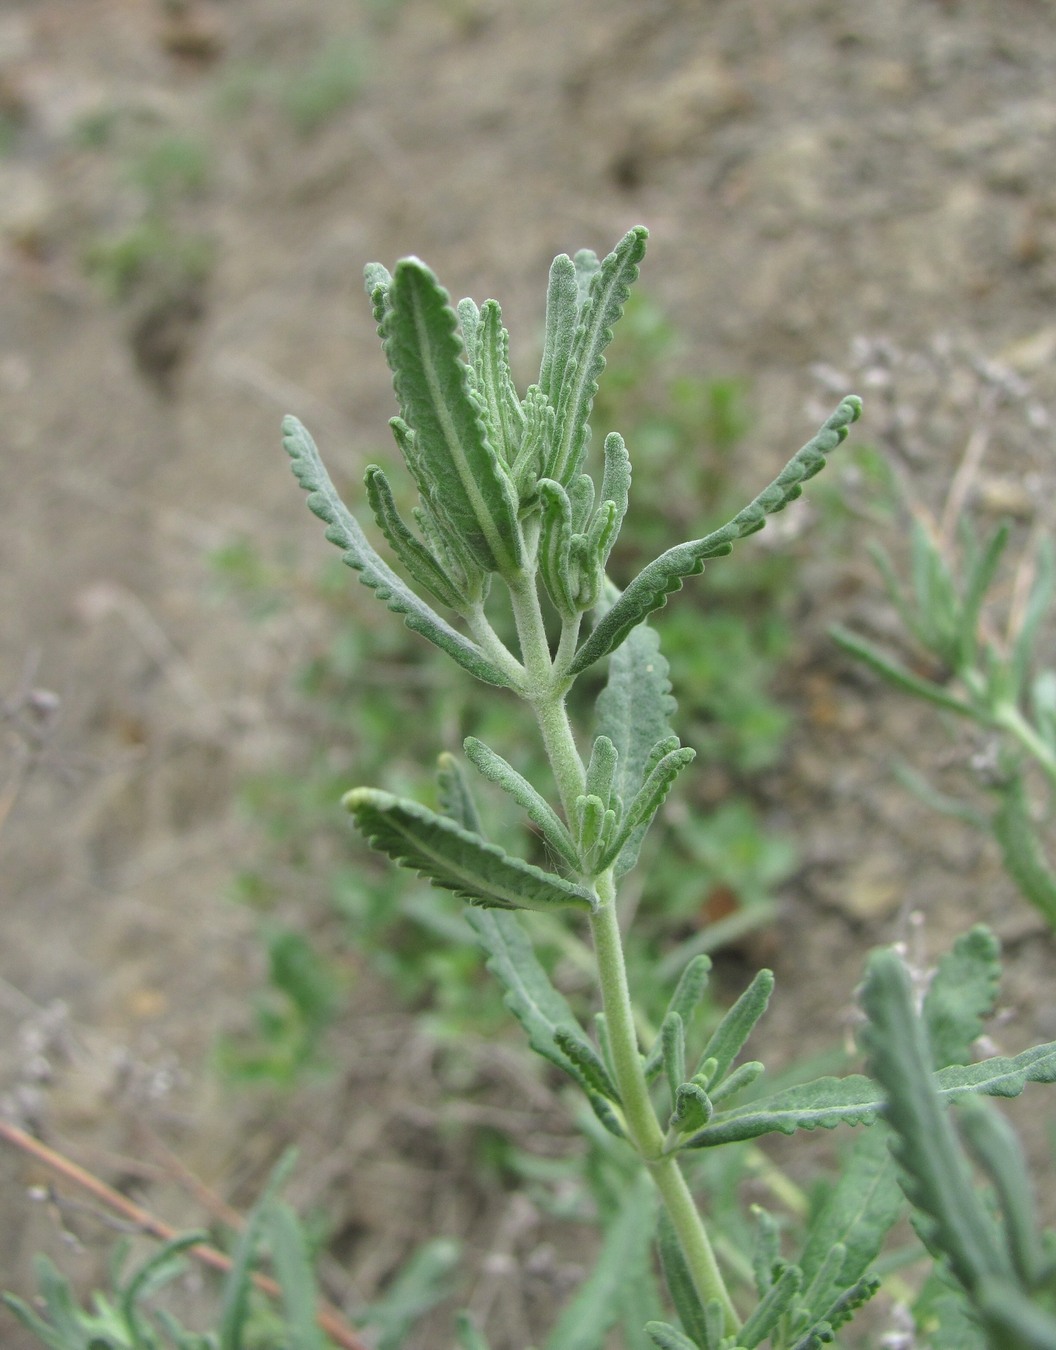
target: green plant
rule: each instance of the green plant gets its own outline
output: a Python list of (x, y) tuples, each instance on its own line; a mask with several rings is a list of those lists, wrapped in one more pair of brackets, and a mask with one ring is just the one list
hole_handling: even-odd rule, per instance
[[(645, 1334), (661, 1348), (808, 1350), (828, 1342), (877, 1287), (869, 1269), (898, 1208), (875, 1182), (879, 1145), (861, 1145), (826, 1205), (813, 1215), (799, 1262), (781, 1260), (776, 1225), (761, 1217), (753, 1261), (754, 1289), (731, 1288), (686, 1178), (697, 1153), (773, 1133), (875, 1122), (886, 1109), (878, 1084), (864, 1076), (828, 1077), (759, 1095), (760, 1063), (735, 1063), (770, 998), (774, 978), (763, 970), (701, 1045), (693, 1022), (707, 979), (708, 960), (696, 955), (682, 970), (656, 1034), (641, 1047), (617, 908), (617, 883), (636, 863), (645, 833), (692, 754), (674, 735), (667, 666), (647, 618), (691, 577), (794, 500), (860, 414), (859, 400), (848, 396), (764, 492), (722, 526), (655, 556), (621, 591), (607, 579), (606, 566), (628, 507), (631, 462), (619, 433), (605, 436), (600, 491), (586, 469), (592, 406), (608, 343), (644, 254), (646, 231), (635, 228), (603, 262), (587, 251), (557, 258), (551, 268), (541, 375), (522, 400), (513, 387), (499, 306), (463, 300), (455, 309), (431, 272), (415, 257), (402, 260), (391, 275), (377, 263), (366, 268), (366, 282), (401, 409), (391, 428), (419, 494), (412, 527), (400, 514), (386, 473), (374, 464), (365, 472), (368, 504), (413, 587), (383, 560), (337, 494), (305, 428), (291, 416), (283, 429), (296, 476), (346, 562), (391, 610), (472, 676), (521, 698), (533, 715), (549, 766), (549, 782), (535, 782), (477, 737), (467, 737), (463, 751), (476, 772), (511, 796), (547, 844), (545, 865), (521, 859), (487, 837), (466, 774), (450, 754), (440, 757), (438, 810), (379, 788), (355, 788), (343, 800), (366, 839), (396, 862), (470, 902), (469, 921), (533, 1049), (580, 1086), (598, 1120), (638, 1165), (607, 1230), (598, 1265), (548, 1341), (549, 1350), (597, 1346), (621, 1315), (631, 1344), (644, 1345), (639, 1314), (649, 1316)], [(569, 909), (590, 926), (601, 1005), (591, 1036), (549, 978), (517, 911), (541, 911), (548, 921)], [(1042, 1046), (1011, 1059), (949, 1063), (933, 1080), (945, 1101), (980, 1092), (1014, 1096), (1029, 1082), (1056, 1077), (1056, 1046)], [(608, 659), (589, 753), (581, 752), (570, 721), (568, 696), (577, 678)], [(663, 1208), (657, 1236), (666, 1279), (681, 1326), (651, 1314), (660, 1304), (643, 1259), (656, 1227), (655, 1197)], [(969, 980), (938, 981), (942, 1015), (960, 1030), (976, 1016)], [(463, 1322), (460, 1344), (480, 1350), (480, 1332)]]

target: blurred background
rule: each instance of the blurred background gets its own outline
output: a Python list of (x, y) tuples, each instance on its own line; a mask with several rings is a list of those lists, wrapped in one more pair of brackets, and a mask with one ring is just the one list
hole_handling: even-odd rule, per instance
[[(893, 758), (954, 775), (972, 748), (945, 740), (931, 717), (855, 674), (825, 636), (832, 619), (893, 631), (866, 537), (900, 550), (907, 492), (938, 512), (983, 408), (989, 444), (970, 496), (983, 521), (1009, 514), (1024, 533), (1051, 528), (1056, 272), (1056, 40), (1046, 0), (901, 0), (888, 4), (748, 0), (6, 0), (0, 12), (0, 699), (0, 1054), (4, 1114), (182, 1225), (207, 1221), (182, 1169), (243, 1209), (287, 1142), (303, 1150), (290, 1197), (318, 1223), (329, 1295), (352, 1311), (370, 1304), (429, 1233), (463, 1244), (449, 1297), (474, 1308), (497, 1345), (525, 1345), (577, 1280), (592, 1213), (569, 1179), (579, 1146), (551, 1082), (525, 1065), (447, 899), (399, 883), (347, 834), (336, 799), (359, 780), (425, 793), (436, 754), (483, 730), (528, 762), (537, 753), (501, 696), (490, 711), (344, 572), (291, 478), (277, 432), (284, 412), (303, 419), (353, 502), (367, 461), (391, 462), (392, 389), (361, 283), (363, 263), (421, 255), (454, 295), (500, 299), (522, 391), (538, 368), (547, 266), (558, 251), (608, 250), (635, 223), (650, 227), (650, 252), (599, 397), (594, 440), (618, 427), (636, 461), (628, 543), (614, 573), (717, 522), (769, 481), (845, 391), (867, 399), (858, 452), (834, 462), (807, 500), (688, 588), (662, 620), (688, 742), (703, 749), (694, 783), (670, 810), (668, 858), (632, 898), (651, 954), (720, 946), (718, 993), (737, 992), (758, 960), (774, 963), (784, 1000), (767, 1033), (772, 1056), (813, 1054), (844, 1039), (864, 947), (905, 931), (907, 906), (924, 909), (929, 944), (981, 917), (994, 921), (1015, 958), (1009, 996), (1037, 1035), (1056, 1036), (1051, 942), (976, 830), (924, 809), (892, 775)], [(114, 1236), (96, 1213), (58, 1202), (20, 1154), (0, 1148), (0, 1271), (5, 1287), (28, 1293), (32, 1252), (46, 1250), (90, 1284)], [(449, 1309), (416, 1342), (446, 1344)]]

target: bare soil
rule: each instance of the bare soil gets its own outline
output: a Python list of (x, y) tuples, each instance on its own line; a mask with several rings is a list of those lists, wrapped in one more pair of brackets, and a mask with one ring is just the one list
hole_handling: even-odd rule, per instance
[[(745, 3), (678, 0), (423, 0), (355, 5), (343, 0), (8, 0), (0, 13), (0, 391), (6, 491), (0, 497), (0, 685), (6, 707), (1, 809), (0, 1061), (7, 1114), (182, 1226), (204, 1221), (166, 1151), (224, 1198), (244, 1207), (287, 1142), (302, 1148), (291, 1200), (324, 1210), (336, 1236), (325, 1270), (329, 1294), (352, 1310), (374, 1296), (427, 1233), (464, 1240), (467, 1300), (497, 1346), (524, 1349), (574, 1282), (588, 1233), (548, 1223), (526, 1197), (481, 1175), (477, 1127), (500, 1127), (545, 1155), (572, 1148), (562, 1104), (505, 1043), (472, 1045), (460, 1059), (431, 1043), (366, 967), (334, 1041), (335, 1071), (288, 1094), (235, 1092), (210, 1066), (217, 1035), (241, 1028), (265, 967), (254, 917), (230, 901), (231, 879), (256, 844), (232, 794), (246, 775), (300, 753), (288, 681), (321, 637), (318, 606), (258, 623), (216, 595), (208, 554), (236, 537), (286, 552), (310, 576), (326, 546), (291, 481), (276, 430), (288, 410), (310, 425), (343, 482), (385, 446), (392, 392), (359, 281), (364, 261), (420, 254), (457, 295), (500, 297), (523, 385), (537, 349), (546, 268), (557, 251), (604, 250), (638, 221), (652, 230), (642, 285), (682, 330), (694, 372), (749, 378), (757, 423), (739, 474), (750, 493), (812, 432), (823, 402), (814, 364), (849, 370), (855, 337), (887, 338), (903, 353), (925, 352), (938, 336), (1011, 368), (1052, 408), (1056, 346), (1056, 44), (1047, 0)], [(874, 572), (862, 552), (811, 558), (808, 504), (790, 546), (805, 559), (798, 644), (781, 686), (798, 720), (788, 760), (758, 791), (776, 826), (799, 831), (803, 858), (768, 945), (780, 992), (760, 1050), (779, 1065), (845, 1036), (865, 950), (906, 933), (908, 909), (923, 912), (925, 954), (979, 918), (995, 925), (1010, 955), (1003, 1048), (1056, 1036), (1054, 942), (977, 835), (926, 810), (891, 777), (898, 754), (952, 782), (969, 749), (939, 734), (933, 718), (850, 671), (824, 635), (833, 618), (891, 631)], [(96, 1213), (27, 1200), (27, 1186), (52, 1180), (9, 1150), (0, 1151), (0, 1276), (5, 1287), (28, 1293), (32, 1253), (44, 1250), (89, 1282), (113, 1238)], [(1010, 418), (989, 451), (976, 495), (1051, 530), (1052, 429)], [(971, 430), (970, 395), (911, 373), (918, 404), (906, 468), (926, 504), (939, 508)], [(149, 217), (158, 208), (178, 238), (206, 238), (210, 263), (197, 269), (170, 240), (118, 300), (85, 273), (94, 247)], [(281, 92), (327, 43), (357, 53), (359, 89), (310, 132), (296, 127)], [(207, 172), (184, 162), (184, 189), (169, 200), (134, 168), (142, 130), (207, 146)], [(861, 434), (891, 443), (882, 390)], [(1015, 1106), (1018, 1123), (1052, 1117), (1042, 1095)], [(411, 1345), (449, 1344), (442, 1318)], [(27, 1344), (1, 1313), (3, 1345)]]

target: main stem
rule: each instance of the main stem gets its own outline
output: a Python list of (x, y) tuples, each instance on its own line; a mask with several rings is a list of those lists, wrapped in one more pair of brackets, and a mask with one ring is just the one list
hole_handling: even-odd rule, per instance
[[(663, 1154), (664, 1135), (651, 1100), (639, 1050), (617, 913), (614, 876), (611, 867), (593, 879), (599, 904), (590, 920), (615, 1077), (627, 1131), (633, 1146), (643, 1159), (659, 1191), (702, 1304), (719, 1301), (729, 1335), (741, 1325), (716, 1260), (712, 1246), (676, 1156)], [(575, 828), (575, 802), (584, 790), (585, 772), (565, 707), (565, 688), (554, 688), (554, 670), (535, 586), (511, 587), (511, 597), (525, 671), (534, 696), (530, 698), (570, 828)]]

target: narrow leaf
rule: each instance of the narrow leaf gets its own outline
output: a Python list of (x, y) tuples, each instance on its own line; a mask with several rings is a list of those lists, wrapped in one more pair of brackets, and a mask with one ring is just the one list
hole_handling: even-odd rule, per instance
[(324, 1350), (325, 1342), (316, 1322), (316, 1286), (304, 1231), (292, 1207), (275, 1200), (269, 1207), (267, 1218), (272, 1263), (281, 1289), (289, 1350)]
[(1036, 1228), (1031, 1181), (1017, 1137), (1007, 1120), (982, 1102), (971, 1100), (961, 1106), (958, 1120), (959, 1130), (972, 1156), (993, 1183), (1004, 1223), (1004, 1233), (1015, 1270), (1022, 1284), (1028, 1288), (1036, 1287), (1042, 1277), (1045, 1258)]
[[(765, 1071), (765, 1067), (761, 1061), (748, 1061), (740, 1065), (708, 1091), (712, 1101), (716, 1104), (726, 1100), (755, 1083)], [(712, 1059), (704, 1059), (701, 1076), (711, 1083), (716, 1073), (716, 1061)]]
[(414, 801), (372, 788), (358, 788), (346, 794), (342, 801), (369, 842), (401, 865), (430, 879), (435, 886), (450, 890), (475, 905), (508, 909), (526, 908), (547, 910), (568, 906), (589, 911), (597, 904), (590, 892), (560, 877), (513, 857), (449, 819)]
[(310, 510), (327, 524), (326, 538), (343, 550), (343, 561), (360, 575), (362, 581), (394, 612), (403, 615), (406, 625), (442, 649), (467, 671), (485, 682), (506, 687), (516, 687), (514, 679), (482, 655), (476, 645), (444, 621), (399, 578), (370, 545), (359, 524), (341, 501), (324, 467), (310, 435), (297, 418), (287, 417), (283, 421), (284, 445), (291, 458), (293, 471), (303, 489), (308, 493), (307, 504)]
[(467, 737), (463, 745), (467, 757), (482, 775), (502, 788), (521, 806), (540, 830), (547, 841), (569, 865), (574, 870), (579, 870), (579, 856), (574, 842), (565, 824), (534, 787), (503, 758), (476, 738)]
[(469, 832), (481, 837), (485, 837), (480, 815), (468, 783), (455, 757), (446, 751), (438, 756), (437, 781), (437, 796), (441, 814), (450, 817)]
[[(658, 1247), (664, 1278), (680, 1321), (691, 1339), (690, 1344), (711, 1350), (715, 1339), (710, 1335), (705, 1312), (674, 1228), (665, 1211), (661, 1211), (658, 1226)], [(657, 1345), (663, 1345), (663, 1341), (657, 1340)]]
[(772, 1330), (780, 1319), (789, 1309), (799, 1290), (802, 1279), (801, 1272), (796, 1266), (788, 1265), (783, 1271), (738, 1332), (738, 1340), (749, 1350), (754, 1350)]
[(756, 1024), (765, 1012), (774, 986), (774, 975), (769, 969), (763, 969), (758, 972), (749, 986), (726, 1013), (710, 1039), (700, 1059), (701, 1064), (710, 1059), (715, 1061), (716, 1066), (709, 1086), (717, 1086), (726, 1075)]
[[(799, 1129), (832, 1128), (839, 1124), (869, 1124), (883, 1112), (885, 1097), (878, 1085), (863, 1075), (852, 1075), (842, 1078), (824, 1077), (717, 1114), (709, 1125), (688, 1141), (688, 1146), (703, 1147), (752, 1138), (771, 1132), (790, 1134)], [(1028, 1082), (1056, 1082), (1056, 1042), (1030, 1048), (1013, 1058), (996, 1057), (968, 1066), (950, 1066), (934, 1075), (939, 1100), (949, 1103), (975, 1093), (1000, 1097), (1017, 1097)]]
[(578, 317), (576, 266), (568, 255), (562, 254), (554, 259), (550, 271), (546, 304), (544, 345), (539, 378), (539, 387), (552, 404), (556, 404), (560, 394), (566, 366), (570, 355)]
[(555, 988), (535, 955), (530, 941), (516, 915), (498, 910), (474, 910), (467, 913), (466, 918), (487, 955), (487, 967), (505, 989), (505, 1003), (526, 1032), (531, 1048), (582, 1086), (591, 1096), (594, 1092), (585, 1081), (578, 1066), (559, 1046), (557, 1036), (559, 1030), (577, 1027), (584, 1041), (587, 1035), (579, 1028), (572, 1010), (564, 996)]
[(570, 501), (564, 487), (548, 478), (539, 479), (537, 487), (542, 506), (539, 554), (538, 559), (539, 570), (549, 595), (559, 613), (566, 618), (573, 618), (580, 613), (572, 591), (570, 569), (570, 552), (572, 533)]
[(999, 941), (984, 925), (978, 925), (969, 932), (958, 937), (951, 951), (941, 959), (925, 996), (922, 1013), (927, 1039), (933, 1058), (933, 1068), (970, 1062), (972, 1055), (972, 1045), (982, 1033), (984, 1019), (993, 1014), (1001, 974)]
[(639, 226), (629, 232), (604, 260), (591, 280), (587, 299), (581, 310), (558, 402), (558, 438), (554, 456), (547, 468), (547, 475), (566, 485), (579, 471), (589, 436), (589, 418), (600, 375), (605, 365), (603, 353), (611, 340), (613, 327), (620, 317), (645, 253), (648, 230)]
[(524, 414), (513, 384), (509, 360), (509, 336), (501, 321), (501, 311), (497, 301), (489, 300), (481, 307), (480, 349), (476, 359), (480, 391), (485, 403), (492, 442), (501, 459), (509, 466), (515, 462), (524, 422)]
[(683, 578), (701, 573), (705, 560), (728, 554), (736, 541), (763, 528), (767, 516), (779, 512), (801, 493), (803, 483), (822, 469), (828, 455), (846, 438), (849, 425), (860, 417), (861, 403), (856, 396), (847, 396), (810, 442), (801, 448), (771, 484), (729, 522), (703, 538), (675, 546), (647, 565), (622, 593), (581, 646), (569, 669), (569, 674), (578, 674), (618, 647), (628, 632), (655, 610), (665, 605), (669, 594), (681, 588)]
[(607, 736), (599, 735), (594, 742), (586, 774), (585, 790), (588, 795), (597, 795), (608, 809), (610, 803), (611, 793), (618, 761), (618, 752), (613, 742)]
[(1056, 928), (1056, 874), (1046, 858), (1032, 819), (1022, 775), (1016, 774), (999, 788), (1000, 804), (992, 819), (991, 828), (1000, 847), (1005, 868), (1023, 894), (1043, 915), (1051, 927)]
[(946, 710), (965, 716), (973, 716), (972, 706), (966, 700), (948, 692), (942, 685), (915, 675), (868, 640), (838, 625), (831, 625), (828, 632), (839, 647), (871, 669), (895, 688), (930, 702)]
[(676, 1088), (674, 1095), (674, 1106), (669, 1123), (670, 1128), (679, 1133), (687, 1133), (698, 1129), (707, 1124), (714, 1112), (712, 1102), (704, 1088), (695, 1082), (683, 1082)]
[(935, 1241), (947, 1257), (957, 1279), (970, 1291), (987, 1275), (1011, 1275), (1010, 1265), (994, 1223), (972, 1181), (972, 1177), (930, 1074), (930, 1051), (916, 1013), (909, 974), (898, 956), (890, 949), (872, 953), (861, 995), (862, 1005), (870, 1021), (860, 1037), (869, 1055), (870, 1067), (887, 1098), (886, 1115), (895, 1134), (894, 1150), (903, 1172), (903, 1187), (912, 1204), (926, 1216)]
[(695, 757), (696, 752), (690, 747), (681, 747), (666, 754), (653, 769), (626, 810), (621, 828), (601, 864), (606, 865), (618, 858), (617, 872), (621, 873), (636, 860), (641, 841), (667, 796), (677, 776)]
[(405, 524), (398, 511), (386, 475), (379, 467), (371, 465), (367, 468), (365, 480), (368, 501), (377, 523), (410, 576), (442, 603), (460, 612), (465, 610), (466, 600), (451, 583), (438, 561)]
[(377, 262), (367, 264), (364, 270), (364, 282), (366, 292), (371, 301), (375, 320), (380, 326), (388, 305), (388, 294), (392, 279), (387, 269)]
[(667, 1322), (651, 1321), (646, 1324), (645, 1330), (659, 1350), (700, 1350), (698, 1343)]
[(384, 345), (402, 415), (418, 437), (419, 453), (445, 516), (482, 568), (509, 576), (518, 573), (523, 563), (515, 494), (489, 439), (478, 407), (471, 396), (457, 318), (446, 293), (428, 268), (417, 259), (409, 258), (397, 264), (390, 292), (391, 305), (383, 321)]
[(581, 1080), (586, 1082), (596, 1093), (619, 1105), (620, 1097), (603, 1061), (578, 1027), (562, 1025), (554, 1033), (555, 1043), (579, 1071)]
[(685, 1052), (685, 1029), (680, 1013), (670, 1011), (665, 1017), (661, 1027), (660, 1038), (662, 1049), (662, 1060), (664, 1072), (667, 1079), (671, 1100), (674, 1105), (679, 1087), (686, 1079)]
[(628, 507), (631, 478), (631, 463), (623, 438), (618, 432), (612, 432), (606, 436), (604, 444), (604, 466), (601, 491), (601, 502), (611, 501), (616, 509), (616, 528), (613, 538), (617, 534)]

